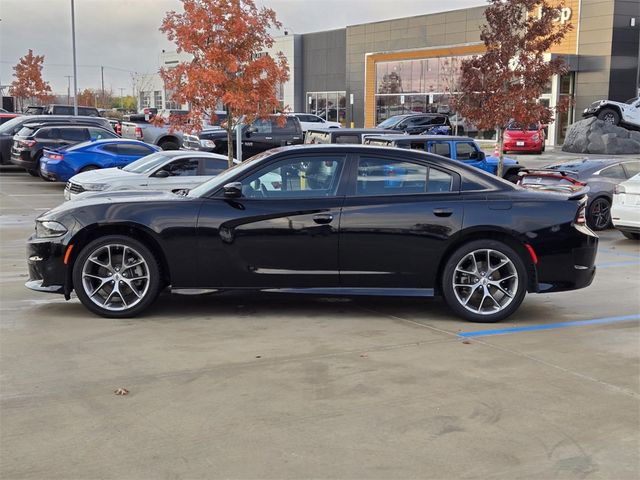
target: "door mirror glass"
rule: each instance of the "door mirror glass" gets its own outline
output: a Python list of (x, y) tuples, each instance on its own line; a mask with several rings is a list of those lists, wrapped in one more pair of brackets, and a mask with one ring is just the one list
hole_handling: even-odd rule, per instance
[(483, 161), (486, 159), (486, 154), (482, 151), (477, 151), (477, 159)]
[(228, 198), (237, 198), (242, 196), (242, 182), (232, 182), (227, 184), (223, 188), (224, 192), (224, 196)]

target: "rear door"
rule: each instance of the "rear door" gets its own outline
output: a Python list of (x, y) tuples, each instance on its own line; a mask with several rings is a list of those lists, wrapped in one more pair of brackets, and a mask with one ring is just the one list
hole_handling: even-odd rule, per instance
[(459, 192), (460, 178), (456, 173), (430, 163), (401, 157), (361, 154), (358, 159), (356, 177), (344, 203), (340, 225), (340, 244), (339, 257), (341, 286), (347, 288), (390, 288), (399, 289), (434, 288), (432, 282), (441, 257), (452, 236), (461, 228), (463, 217), (463, 205)]

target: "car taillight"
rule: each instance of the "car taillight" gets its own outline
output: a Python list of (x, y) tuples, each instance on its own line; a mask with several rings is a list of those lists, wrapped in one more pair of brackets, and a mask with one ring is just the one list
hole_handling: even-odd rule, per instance
[(626, 193), (625, 187), (621, 185), (615, 185), (614, 188), (614, 194), (622, 194)]
[(582, 202), (580, 205), (575, 218), (574, 223), (577, 225), (585, 225), (586, 223), (586, 202)]
[(135, 135), (136, 139), (140, 139), (139, 140), (143, 138), (143, 134), (142, 129), (141, 127), (135, 127)]
[(47, 157), (53, 160), (62, 160), (64, 159), (64, 155), (55, 153), (50, 153), (52, 154), (48, 154)]
[(34, 140), (20, 140), (19, 144), (20, 143), (23, 146), (29, 147), (33, 147), (36, 143), (36, 141)]

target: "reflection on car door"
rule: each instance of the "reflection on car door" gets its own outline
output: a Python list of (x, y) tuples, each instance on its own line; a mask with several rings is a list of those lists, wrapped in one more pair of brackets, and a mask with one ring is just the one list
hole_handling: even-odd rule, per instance
[(277, 160), (242, 179), (243, 197), (232, 199), (224, 198), (221, 192), (204, 202), (198, 222), (201, 258), (201, 284), (216, 287), (300, 288), (311, 287), (337, 287), (339, 283), (338, 264), (338, 236), (341, 208), (343, 201), (345, 156), (339, 154), (307, 155), (297, 153), (283, 159)]
[(341, 286), (347, 288), (396, 288), (411, 289), (433, 287), (426, 282), (436, 268), (449, 238), (461, 227), (463, 216), (463, 205), (459, 193), (459, 175), (428, 163), (391, 157), (369, 157), (361, 154), (357, 167), (357, 180), (345, 200), (340, 223), (340, 246), (339, 257)]

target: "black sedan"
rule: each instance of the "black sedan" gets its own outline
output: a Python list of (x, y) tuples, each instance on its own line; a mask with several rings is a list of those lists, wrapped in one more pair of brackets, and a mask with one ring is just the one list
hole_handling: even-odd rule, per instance
[(35, 233), (28, 241), (29, 288), (40, 291), (62, 293), (68, 298), (74, 289), (82, 303), (91, 311), (107, 317), (129, 317), (146, 310), (163, 288), (290, 292), (327, 295), (443, 296), (453, 312), (471, 321), (493, 322), (506, 318), (518, 308), (527, 292), (555, 292), (587, 287), (593, 280), (598, 239), (585, 224), (583, 193), (567, 195), (530, 192), (481, 171), (446, 158), (422, 152), (358, 145), (309, 145), (273, 149), (235, 167), (190, 191), (186, 196), (155, 193), (108, 192), (60, 205), (37, 219)]

